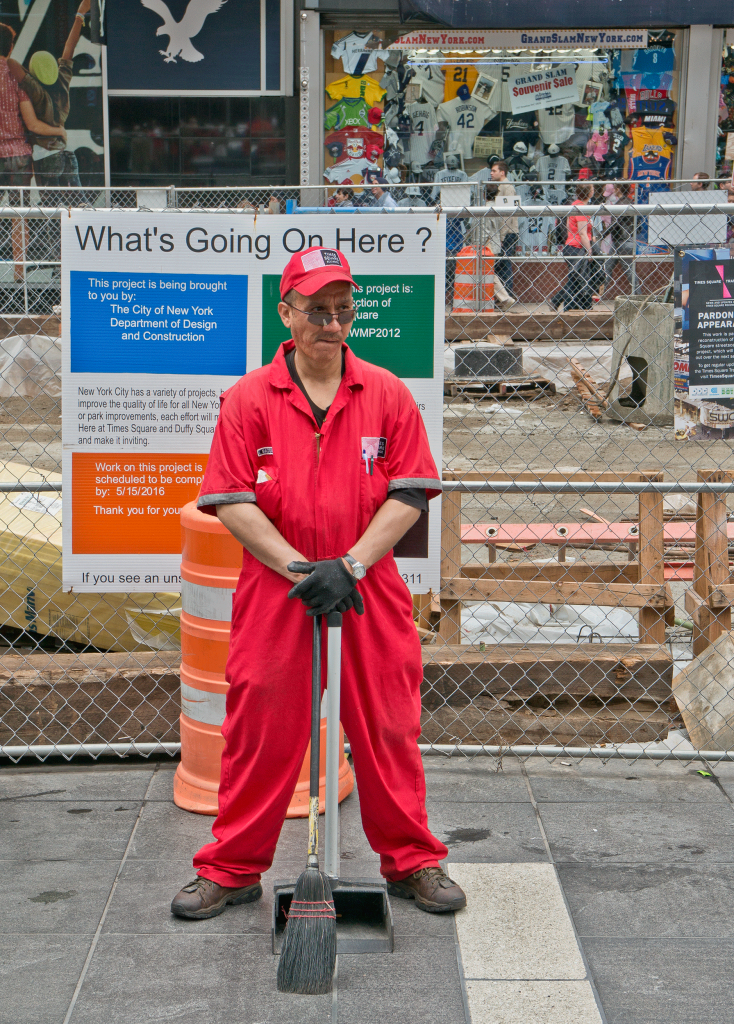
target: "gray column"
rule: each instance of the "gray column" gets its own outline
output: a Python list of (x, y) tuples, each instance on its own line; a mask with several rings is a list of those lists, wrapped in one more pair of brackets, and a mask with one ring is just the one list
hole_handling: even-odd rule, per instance
[(689, 29), (689, 49), (688, 53), (684, 116), (683, 124), (679, 124), (679, 143), (682, 147), (681, 177), (690, 178), (698, 171), (704, 171), (713, 176), (715, 172), (715, 160), (721, 56), (723, 41), (723, 31), (710, 25), (692, 25)]
[[(300, 94), (299, 145), (299, 184), (304, 185), (322, 185), (323, 179), (323, 64), (319, 13), (314, 10), (301, 10), (300, 15), (300, 53), (298, 83)], [(302, 205), (320, 205), (319, 192), (310, 189), (300, 197)]]

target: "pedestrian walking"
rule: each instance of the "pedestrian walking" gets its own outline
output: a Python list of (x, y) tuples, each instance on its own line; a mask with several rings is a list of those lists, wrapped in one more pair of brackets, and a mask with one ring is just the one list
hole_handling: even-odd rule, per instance
[[(550, 300), (550, 305), (557, 310), (562, 303), (565, 311), (584, 309), (590, 309), (592, 304), (592, 294), (589, 285), (590, 261), (592, 254), (592, 243), (593, 235), (590, 217), (571, 213), (566, 220), (566, 242), (563, 248), (563, 255), (566, 260), (568, 271), (566, 282)], [(593, 186), (585, 183), (577, 183), (576, 188), (576, 198), (571, 206), (587, 205), (591, 203), (593, 194)]]

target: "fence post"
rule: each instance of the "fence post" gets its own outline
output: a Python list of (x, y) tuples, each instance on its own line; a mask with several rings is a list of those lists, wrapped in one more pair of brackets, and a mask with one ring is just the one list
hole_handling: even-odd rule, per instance
[[(731, 610), (729, 606), (717, 608), (708, 607), (709, 598), (717, 587), (728, 582), (729, 570), (726, 495), (699, 492), (697, 499), (696, 532), (693, 591), (703, 600), (693, 615), (693, 656), (700, 654), (724, 632), (731, 629)], [(721, 470), (699, 470), (696, 475), (699, 482), (721, 483), (731, 480), (731, 474)]]
[[(442, 494), (442, 532), (441, 537), (442, 553), (441, 564), (442, 590), (445, 580), (462, 574), (461, 569), (461, 493), (457, 491), (449, 491)], [(461, 602), (454, 599), (440, 598), (441, 611), (439, 626), (439, 633), (444, 643), (461, 643)]]
[[(639, 494), (639, 541), (638, 552), (640, 584), (654, 584), (662, 588), (665, 584), (664, 565), (664, 533), (663, 494), (647, 492)], [(640, 609), (639, 618), (640, 643), (665, 644), (665, 613), (651, 607)], [(663, 473), (641, 473), (641, 479), (653, 482), (663, 482)]]

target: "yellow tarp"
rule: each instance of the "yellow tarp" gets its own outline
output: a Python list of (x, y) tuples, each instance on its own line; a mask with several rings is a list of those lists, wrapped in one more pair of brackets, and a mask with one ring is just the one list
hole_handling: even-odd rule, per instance
[[(180, 595), (176, 593), (137, 594), (78, 594), (62, 592), (62, 562), (61, 493), (12, 492), (0, 494), (0, 618), (3, 624), (115, 651), (128, 651), (146, 649), (171, 650), (180, 648)], [(0, 463), (0, 480), (4, 482), (60, 482), (61, 474), (39, 471), (20, 463)]]

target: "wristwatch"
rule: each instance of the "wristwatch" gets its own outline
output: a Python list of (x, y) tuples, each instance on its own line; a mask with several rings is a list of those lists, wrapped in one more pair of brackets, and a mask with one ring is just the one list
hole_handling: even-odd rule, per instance
[(361, 580), (365, 576), (367, 571), (366, 567), (351, 556), (348, 554), (342, 557), (349, 563), (353, 577), (357, 580)]

